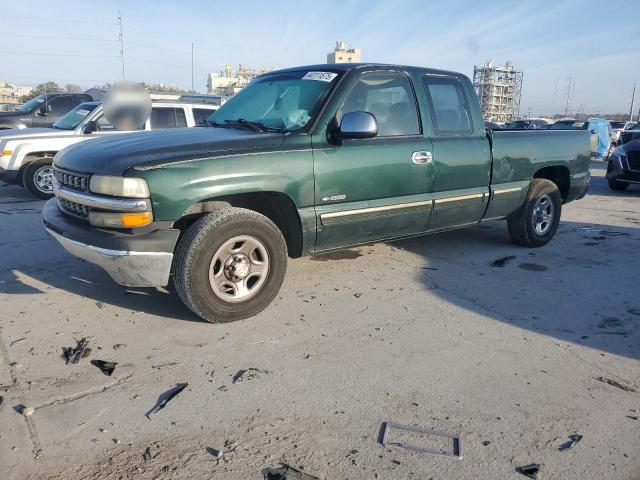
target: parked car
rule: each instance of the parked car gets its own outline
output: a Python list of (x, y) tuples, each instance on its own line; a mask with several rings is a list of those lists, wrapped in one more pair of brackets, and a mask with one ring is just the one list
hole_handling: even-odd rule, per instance
[(627, 124), (632, 122), (616, 121), (609, 121), (612, 131), (612, 138), (611, 140), (613, 145), (616, 146), (618, 145), (620, 138), (620, 132), (624, 129)]
[(504, 127), (499, 124), (494, 122), (489, 121), (485, 121), (485, 128), (493, 130), (499, 130), (503, 128)]
[(592, 118), (585, 121), (579, 121), (575, 119), (562, 119), (551, 125), (550, 130), (588, 130), (591, 134), (591, 156), (593, 157), (606, 159), (613, 150), (611, 140), (612, 134), (611, 127), (607, 121), (601, 118)]
[(633, 139), (619, 146), (614, 150), (609, 159), (606, 176), (609, 186), (612, 190), (619, 191), (624, 191), (632, 184), (640, 185), (640, 139)]
[[(13, 129), (0, 132), (0, 179), (11, 184), (21, 184), (29, 193), (38, 198), (47, 199), (53, 197), (53, 170), (51, 165), (55, 154), (67, 146), (106, 135), (122, 134), (128, 132), (115, 129), (104, 116), (101, 102), (86, 102), (79, 105), (66, 115), (53, 124), (52, 128), (29, 129), (25, 130)], [(202, 122), (219, 107), (209, 104), (195, 104), (160, 102), (153, 102), (150, 117), (146, 122), (142, 130), (155, 130), (167, 128), (192, 127)]]
[(56, 156), (54, 170), (56, 199), (49, 200), (42, 211), (46, 230), (70, 253), (102, 267), (118, 284), (139, 287), (166, 286), (172, 277), (179, 297), (195, 314), (211, 322), (228, 322), (255, 315), (271, 303), (284, 279), (288, 257), (300, 257), (353, 246), (463, 227), (506, 218), (511, 239), (525, 247), (540, 247), (551, 241), (559, 224), (562, 205), (585, 196), (589, 181), (589, 133), (585, 131), (550, 132), (485, 130), (479, 102), (470, 79), (459, 73), (398, 65), (338, 64), (301, 67), (271, 72), (257, 78), (207, 119), (208, 127), (107, 137), (68, 147)]
[(504, 129), (516, 130), (523, 129), (542, 129), (547, 128), (548, 124), (545, 120), (537, 119), (530, 119), (526, 120), (516, 120), (509, 123), (505, 125)]
[(640, 139), (640, 121), (631, 126), (627, 129), (623, 130), (620, 134), (620, 144), (625, 144), (633, 140)]
[(0, 130), (5, 129), (22, 129), (30, 127), (43, 127), (50, 126), (80, 103), (84, 102), (93, 101), (92, 95), (82, 94), (60, 93), (49, 93), (40, 95), (17, 107), (16, 111), (4, 112), (0, 112)]

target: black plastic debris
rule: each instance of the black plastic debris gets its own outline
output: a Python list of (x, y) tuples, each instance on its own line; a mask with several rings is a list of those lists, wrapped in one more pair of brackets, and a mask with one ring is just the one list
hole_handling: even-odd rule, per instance
[(169, 390), (161, 395), (158, 400), (155, 406), (148, 412), (144, 415), (149, 419), (154, 414), (158, 412), (165, 407), (168, 403), (170, 401), (187, 387), (189, 383), (179, 383), (173, 387)]
[(144, 452), (143, 454), (143, 458), (145, 462), (147, 462), (151, 460), (152, 458), (150, 450), (150, 447), (147, 447)]
[(88, 340), (85, 338), (83, 338), (77, 342), (76, 348), (73, 347), (63, 348), (63, 351), (66, 364), (77, 364), (83, 356), (88, 345)]
[(251, 368), (239, 370), (232, 378), (232, 383), (236, 383), (253, 379), (258, 378), (260, 373), (267, 374), (272, 373), (269, 370), (261, 369), (251, 367)]
[(601, 376), (600, 376), (595, 379), (597, 380), (628, 392), (634, 392), (635, 394), (636, 390), (632, 387), (628, 386), (609, 378)]
[(111, 376), (118, 362), (114, 362), (94, 359), (90, 363), (100, 369), (105, 376)]
[(207, 446), (206, 451), (215, 458), (218, 459), (222, 457), (223, 453), (220, 449), (217, 449), (212, 447), (208, 447)]
[(529, 478), (534, 479), (540, 480), (542, 477), (540, 472), (541, 468), (541, 464), (531, 464), (524, 466), (516, 468), (516, 472), (521, 474)]
[(517, 256), (507, 256), (494, 260), (490, 265), (493, 267), (503, 267), (509, 262), (517, 258), (515, 257)]
[(561, 445), (560, 444), (559, 450), (562, 451), (571, 449), (574, 446), (583, 438), (583, 436), (578, 434), (573, 434), (568, 436), (569, 440)]
[(318, 480), (318, 477), (313, 476), (305, 473), (288, 465), (283, 465), (282, 467), (276, 469), (272, 468), (264, 469), (262, 472), (264, 480)]

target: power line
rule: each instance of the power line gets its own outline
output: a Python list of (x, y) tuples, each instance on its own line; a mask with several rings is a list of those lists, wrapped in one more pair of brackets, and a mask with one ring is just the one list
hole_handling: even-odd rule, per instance
[(84, 24), (107, 25), (116, 25), (118, 23), (81, 20), (57, 19), (40, 17), (22, 16), (6, 16), (2, 15), (4, 16), (0, 16), (0, 19), (19, 19), (41, 21), (57, 23), (79, 23)]
[(53, 39), (62, 40), (67, 40), (76, 41), (80, 40), (85, 41), (110, 42), (117, 42), (119, 39), (105, 39), (95, 38), (77, 37), (59, 36), (37, 35), (24, 34), (6, 33), (0, 33), (0, 36), (20, 37), (31, 38)]
[(44, 56), (57, 56), (66, 57), (89, 58), (120, 58), (116, 55), (94, 55), (74, 54), (52, 53), (26, 52), (2, 51), (0, 51), (0, 55), (21, 55)]

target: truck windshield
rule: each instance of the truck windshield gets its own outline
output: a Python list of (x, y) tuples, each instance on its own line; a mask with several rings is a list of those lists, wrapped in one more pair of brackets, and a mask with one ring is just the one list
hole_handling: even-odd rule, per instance
[(41, 96), (36, 97), (17, 107), (17, 111), (23, 112), (27, 113), (32, 111), (35, 107), (39, 105), (45, 101), (45, 99), (44, 95), (39, 95)]
[(87, 116), (90, 113), (98, 106), (94, 103), (84, 103), (79, 105), (72, 110), (53, 124), (53, 128), (67, 130), (72, 130), (80, 124)]
[(328, 71), (299, 71), (261, 76), (257, 78), (207, 118), (206, 125), (218, 127), (250, 128), (257, 131), (266, 131), (289, 132), (302, 131), (309, 127), (338, 78), (340, 74)]

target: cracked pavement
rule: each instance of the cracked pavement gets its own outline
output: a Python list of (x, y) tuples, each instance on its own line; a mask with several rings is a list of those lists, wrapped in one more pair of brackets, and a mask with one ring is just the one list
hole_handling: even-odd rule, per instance
[[(275, 303), (255, 318), (224, 325), (210, 325), (195, 318), (169, 289), (127, 289), (116, 285), (97, 267), (70, 256), (43, 232), (40, 217), (41, 201), (33, 201), (18, 187), (0, 186), (0, 396), (0, 479), (45, 478), (217, 478), (260, 479), (262, 469), (287, 463), (319, 478), (415, 478), (428, 479), (523, 478), (514, 468), (541, 462), (544, 479), (640, 479), (640, 187), (621, 193), (607, 189), (602, 162), (592, 163), (592, 185), (586, 198), (565, 206), (557, 237), (542, 249), (524, 249), (509, 242), (504, 222), (391, 243), (365, 246), (325, 256), (290, 261), (285, 283)], [(376, 442), (384, 420), (461, 433), (464, 455), (461, 460), (383, 447)], [(76, 365), (66, 365), (61, 351), (87, 336), (90, 352)], [(190, 385), (148, 420), (145, 415), (165, 392), (182, 381)], [(110, 378), (89, 362), (95, 358), (119, 363)], [(572, 449), (558, 451), (571, 433), (584, 436)], [(243, 381), (233, 382), (234, 374), (255, 367)], [(502, 267), (489, 266), (495, 259), (516, 256)], [(24, 418), (19, 412), (22, 405), (35, 408), (33, 415)], [(221, 450), (221, 458), (213, 457), (206, 448)], [(142, 457), (149, 446), (150, 459)]]

